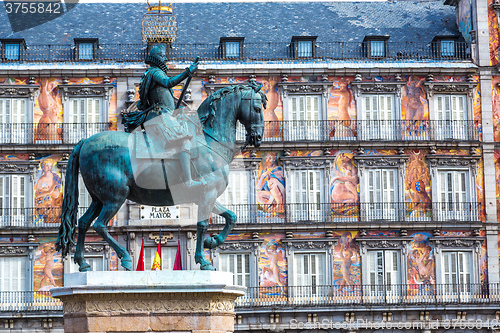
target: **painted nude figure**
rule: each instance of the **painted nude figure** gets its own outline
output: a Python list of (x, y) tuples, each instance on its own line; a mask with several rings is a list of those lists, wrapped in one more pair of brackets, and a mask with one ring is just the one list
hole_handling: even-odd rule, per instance
[(358, 202), (358, 193), (357, 188), (358, 180), (357, 169), (354, 165), (352, 159), (352, 154), (341, 153), (337, 156), (333, 170), (336, 176), (331, 180), (331, 203), (354, 203)]
[(59, 110), (57, 100), (57, 82), (52, 79), (41, 79), (41, 87), (40, 94), (38, 98), (39, 107), (43, 114), (39, 120), (35, 135), (35, 140), (62, 140), (62, 133), (57, 128)]
[(286, 282), (283, 278), (280, 273), (279, 262), (281, 260), (285, 260), (283, 251), (278, 250), (278, 243), (274, 240), (270, 240), (266, 245), (264, 249), (266, 255), (269, 261), (269, 265), (264, 267), (263, 266), (261, 281), (260, 286), (266, 287), (275, 286), (282, 286), (286, 284)]
[(285, 181), (282, 167), (277, 164), (276, 159), (276, 155), (270, 152), (265, 154), (262, 167), (262, 170), (258, 177), (256, 185), (257, 191), (257, 203), (262, 204), (262, 209), (266, 212), (279, 213), (284, 212)]
[(44, 276), (41, 280), (39, 289), (41, 289), (47, 280), (52, 286), (56, 286), (56, 283), (52, 274), (52, 270), (54, 269), (55, 265), (54, 259), (53, 255), (55, 252), (54, 244), (46, 244), (41, 252), (40, 258), (40, 262), (45, 264), (43, 271)]

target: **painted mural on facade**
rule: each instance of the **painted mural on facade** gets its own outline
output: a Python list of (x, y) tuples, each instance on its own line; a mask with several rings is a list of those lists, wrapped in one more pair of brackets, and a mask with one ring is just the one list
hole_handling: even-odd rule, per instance
[(423, 82), (425, 81), (425, 77), (412, 76), (408, 76), (406, 84), (403, 88), (402, 92), (401, 109), (401, 119), (405, 121), (403, 124), (403, 137), (408, 138), (421, 139), (429, 136), (428, 129), (429, 131), (429, 110), (427, 98)]
[(430, 218), (432, 214), (431, 183), (431, 178), (428, 165), (425, 160), (425, 157), (427, 152), (422, 150), (411, 150), (406, 170), (405, 179), (405, 202), (407, 203), (405, 208), (406, 217), (411, 218)]
[(34, 224), (50, 223), (59, 224), (63, 198), (62, 177), (61, 173), (56, 163), (62, 159), (62, 155), (50, 155), (41, 159), (39, 166), (36, 172), (34, 183), (34, 198), (36, 210), (34, 220)]
[(457, 25), (464, 38), (466, 42), (470, 44), (472, 41), (471, 31), (473, 30), (472, 26), (471, 5), (471, 0), (462, 0), (458, 2), (457, 9)]
[(407, 263), (407, 279), (409, 287), (408, 290), (410, 296), (425, 295), (433, 295), (434, 291), (431, 285), (436, 284), (435, 257), (434, 249), (429, 240), (432, 235), (426, 232), (418, 232), (411, 235), (412, 239), (408, 246)]
[(284, 219), (285, 209), (285, 181), (283, 167), (280, 165), (278, 152), (262, 152), (262, 159), (258, 171), (256, 182), (256, 201), (258, 209), (258, 218), (261, 219), (271, 218), (276, 219), (276, 217)]
[(497, 217), (497, 221), (500, 222), (500, 150), (496, 150), (494, 151), (495, 171), (495, 177), (496, 193), (496, 197)]
[(498, 84), (500, 83), (500, 76), (492, 76), (492, 102), (493, 122), (494, 142), (500, 142), (500, 92)]
[(266, 233), (259, 235), (263, 238), (260, 248), (260, 255), (258, 264), (259, 270), (259, 287), (274, 287), (272, 288), (263, 288), (260, 292), (262, 297), (281, 296), (285, 296), (287, 293), (286, 287), (288, 283), (288, 275), (286, 254), (284, 246), (281, 240), (286, 236), (283, 234), (275, 234)]
[(34, 279), (33, 291), (47, 291), (55, 287), (63, 287), (63, 265), (61, 252), (56, 252), (55, 245), (56, 238), (39, 238), (39, 245), (35, 253), (35, 259), (33, 271)]
[(333, 268), (333, 285), (338, 288), (338, 291), (343, 292), (352, 292), (359, 291), (359, 288), (353, 287), (361, 285), (361, 264), (359, 248), (354, 239), (358, 234), (358, 231), (346, 231), (344, 232), (335, 234), (335, 237), (339, 237), (339, 243), (334, 247)]
[(332, 214), (333, 218), (356, 218), (359, 214), (359, 210), (358, 206), (360, 189), (357, 166), (354, 160), (354, 153), (351, 151), (337, 151), (334, 156), (334, 161), (331, 165), (330, 176), (330, 186), (329, 191)]
[(497, 12), (493, 6), (495, 0), (488, 0), (489, 5), (488, 6), (488, 19), (489, 35), (490, 57), (490, 65), (493, 66), (497, 65), (499, 61), (499, 51), (500, 47), (499, 34), (499, 28)]
[(328, 80), (333, 82), (329, 94), (328, 105), (329, 135), (330, 138), (342, 138), (355, 137), (357, 136), (356, 123), (356, 107), (354, 97), (350, 83), (355, 79), (352, 77), (332, 77)]

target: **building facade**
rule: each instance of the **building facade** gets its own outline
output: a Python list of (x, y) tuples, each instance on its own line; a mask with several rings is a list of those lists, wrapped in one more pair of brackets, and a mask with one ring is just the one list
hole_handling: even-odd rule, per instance
[[(248, 287), (247, 294), (236, 301), (235, 331), (244, 332), (448, 332), (492, 332), (500, 329), (499, 219), (500, 155), (499, 40), (498, 17), (500, 6), (496, 0), (399, 1), (378, 2), (254, 3), (177, 4), (178, 36), (169, 49), (169, 70), (173, 76), (183, 71), (197, 55), (202, 59), (183, 101), (194, 111), (207, 96), (224, 86), (255, 81), (262, 84), (268, 100), (263, 143), (258, 149), (249, 147), (236, 156), (231, 165), (228, 188), (218, 200), (237, 214), (239, 220), (225, 244), (207, 252), (216, 269), (234, 272), (234, 282)], [(54, 286), (62, 286), (65, 273), (78, 271), (70, 256), (64, 260), (55, 248), (63, 195), (65, 170), (70, 152), (78, 140), (106, 130), (123, 131), (121, 116), (138, 97), (138, 82), (146, 67), (143, 63), (149, 46), (140, 42), (140, 25), (144, 9), (142, 4), (79, 4), (62, 17), (16, 33), (8, 24), (1, 25), (0, 100), (0, 301), (1, 331), (63, 331), (62, 306), (48, 291)], [(110, 234), (130, 251), (135, 264), (144, 238), (146, 268), (151, 267), (158, 242), (162, 242), (163, 270), (172, 269), (179, 240), (184, 269), (198, 269), (194, 261), (197, 207), (191, 205), (157, 208), (127, 202), (110, 223)], [(93, 231), (86, 237), (85, 255), (93, 270), (122, 270), (115, 252)], [(79, 213), (83, 214), (90, 201), (80, 180)], [(214, 215), (208, 232), (215, 234), (222, 229), (224, 221)], [(236, 134), (243, 145), (245, 131), (239, 127)], [(178, 98), (183, 86), (173, 88)]]

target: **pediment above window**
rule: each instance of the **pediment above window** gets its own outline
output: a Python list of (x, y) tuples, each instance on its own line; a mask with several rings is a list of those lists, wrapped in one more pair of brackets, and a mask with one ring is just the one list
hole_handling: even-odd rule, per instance
[(19, 161), (0, 162), (0, 173), (7, 174), (30, 174), (31, 181), (33, 181), (34, 175), (38, 166), (40, 162), (39, 160), (25, 160)]
[(367, 250), (405, 250), (408, 239), (395, 238), (387, 239), (376, 238), (370, 239), (364, 238), (359, 242), (362, 253), (366, 253)]
[(332, 160), (326, 156), (322, 156), (318, 157), (306, 157), (308, 158), (300, 157), (281, 157), (280, 159), (284, 165), (288, 169), (294, 169), (317, 168), (331, 167)]
[(28, 249), (28, 247), (24, 246), (16, 246), (8, 245), (6, 246), (0, 246), (0, 255), (17, 255), (26, 254)]
[(107, 100), (109, 100), (111, 90), (114, 88), (114, 84), (91, 84), (93, 85), (75, 84), (70, 85), (68, 84), (62, 84), (58, 86), (59, 90), (63, 99), (67, 100), (71, 97), (103, 97)]
[(280, 89), (284, 98), (286, 98), (289, 94), (299, 94), (303, 95), (312, 94), (321, 94), (326, 97), (328, 96), (330, 90), (332, 85), (332, 81), (323, 81), (319, 82), (281, 82), (277, 84)]
[(485, 239), (474, 237), (447, 237), (445, 238), (433, 238), (429, 239), (435, 244), (436, 249), (438, 253), (444, 249), (473, 249), (477, 252), (480, 251), (481, 246)]
[(327, 250), (331, 253), (333, 253), (333, 249), (338, 243), (338, 239), (313, 239), (315, 240), (307, 239), (287, 239), (282, 241), (287, 244), (287, 255), (291, 255), (291, 251), (316, 250)]
[(433, 155), (431, 156), (427, 156), (426, 158), (431, 167), (473, 167), (475, 168), (481, 156), (474, 156), (452, 155)]
[(474, 96), (473, 95), (474, 88), (477, 87), (478, 83), (471, 80), (467, 82), (436, 82), (432, 81), (428, 82), (424, 82), (428, 96), (431, 97), (435, 94), (439, 94), (442, 93), (446, 94), (451, 93), (461, 93), (466, 94), (470, 97)]
[(36, 96), (36, 92), (40, 89), (40, 85), (0, 85), (0, 98), (4, 97), (13, 98), (29, 98), (33, 101)]
[(361, 175), (365, 168), (399, 168), (403, 173), (403, 168), (402, 168), (409, 157), (400, 155), (396, 156), (374, 155), (362, 155), (360, 156), (355, 156), (354, 158), (358, 165), (358, 169)]
[(369, 82), (357, 81), (352, 81), (351, 84), (354, 93), (356, 97), (360, 97), (362, 93), (363, 94), (384, 94), (391, 93), (395, 94), (399, 97), (401, 94), (401, 89), (405, 84), (405, 82), (375, 82), (367, 81)]
[(236, 158), (231, 161), (230, 165), (230, 169), (232, 170), (237, 169), (250, 169), (248, 170), (257, 169), (259, 167), (261, 160), (260, 158)]

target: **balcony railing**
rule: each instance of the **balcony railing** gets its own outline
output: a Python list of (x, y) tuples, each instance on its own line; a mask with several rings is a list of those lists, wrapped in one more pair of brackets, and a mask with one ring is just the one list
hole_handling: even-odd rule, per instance
[(342, 305), (381, 305), (444, 304), (500, 304), (500, 295), (499, 284), (490, 284), (389, 284), (367, 285), (335, 286), (322, 285), (302, 286), (264, 287), (253, 287), (247, 288), (246, 294), (236, 300), (236, 306), (242, 308), (246, 307), (287, 306), (319, 306)]
[(44, 123), (0, 123), (0, 144), (45, 144), (75, 144), (82, 139), (97, 133), (110, 130), (111, 128), (111, 123), (54, 123), (50, 124)]
[[(397, 202), (395, 203), (329, 203), (307, 204), (294, 203), (279, 205), (273, 205), (266, 207), (256, 204), (244, 204), (226, 205), (226, 207), (235, 213), (238, 218), (238, 224), (317, 223), (384, 222), (448, 222), (452, 223), (469, 222), (478, 222), (483, 220), (482, 207), (481, 203), (474, 202), (452, 203), (427, 202), (425, 203)], [(225, 219), (219, 216), (213, 215), (211, 219), (212, 224), (225, 224)]]
[[(24, 228), (58, 228), (61, 222), (60, 217), (62, 210), (60, 207), (37, 207), (35, 208), (0, 208), (0, 227), (3, 228), (9, 227)], [(87, 209), (87, 207), (78, 207), (78, 217), (81, 217)]]
[(0, 311), (6, 312), (9, 311), (60, 311), (63, 307), (61, 301), (51, 297), (51, 293), (48, 291), (40, 291), (36, 292), (30, 291), (23, 292), (19, 291), (0, 291)]
[[(289, 43), (279, 42), (261, 42), (259, 43), (245, 43), (242, 54), (239, 58), (225, 58), (219, 44), (181, 44), (173, 43), (168, 52), (169, 61), (191, 61), (195, 56), (199, 56), (202, 61), (277, 61), (296, 60), (305, 61), (309, 60), (320, 61), (343, 60), (354, 61), (358, 60), (385, 61), (458, 61), (470, 60), (469, 44), (462, 42), (455, 42), (454, 52), (449, 52), (445, 55), (438, 51), (439, 47), (437, 43), (393, 42), (387, 42), (387, 52), (382, 56), (372, 57), (367, 50), (366, 43), (360, 42), (316, 42), (311, 57), (303, 57), (297, 58), (293, 48)], [(87, 62), (143, 62), (147, 53), (147, 44), (99, 44), (92, 59), (81, 60)], [(54, 45), (30, 45), (23, 51), (22, 62), (75, 62), (79, 61), (74, 44)], [(1, 61), (5, 62), (20, 61), (2, 58)]]
[[(299, 121), (266, 121), (263, 142), (282, 141), (288, 142), (295, 141), (371, 141), (426, 141), (430, 140), (449, 141), (479, 141), (480, 124), (473, 120), (356, 120), (303, 120)], [(237, 140), (244, 141), (245, 137), (245, 130), (242, 126), (237, 132)]]

